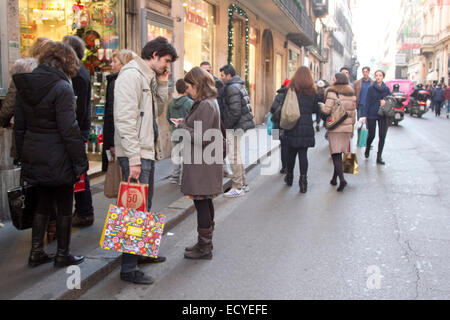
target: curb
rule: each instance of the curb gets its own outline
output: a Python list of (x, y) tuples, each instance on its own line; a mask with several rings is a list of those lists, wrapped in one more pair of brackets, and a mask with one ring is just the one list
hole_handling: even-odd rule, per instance
[[(68, 268), (62, 269), (66, 272), (56, 272), (19, 295), (13, 298), (13, 300), (72, 300), (77, 299), (87, 292), (91, 288), (100, 282), (118, 267), (120, 266), (121, 258), (121, 253), (113, 252), (97, 248), (85, 257), (85, 261), (79, 265), (81, 278), (81, 282), (80, 289), (68, 289), (68, 284), (73, 273)], [(177, 226), (191, 214), (195, 212), (195, 207), (192, 200), (182, 197), (169, 205), (166, 209), (162, 210), (165, 214), (167, 218), (164, 233), (166, 233)], [(265, 153), (254, 162), (248, 165), (245, 169), (246, 173), (253, 169), (280, 147), (280, 144), (278, 144)], [(230, 188), (232, 183), (231, 179), (227, 178), (223, 185), (224, 190)]]

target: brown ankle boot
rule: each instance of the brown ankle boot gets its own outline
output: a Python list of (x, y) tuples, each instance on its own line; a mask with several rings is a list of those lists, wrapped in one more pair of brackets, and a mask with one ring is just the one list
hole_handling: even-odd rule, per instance
[(192, 251), (185, 251), (184, 257), (188, 259), (208, 259), (208, 260), (212, 259), (212, 243), (213, 231), (213, 227), (206, 229), (198, 228), (198, 242)]
[[(185, 247), (185, 251), (191, 251), (196, 250), (199, 244), (198, 241), (196, 244), (190, 247)], [(215, 221), (211, 221), (211, 226), (213, 232), (215, 228)], [(211, 242), (211, 250), (213, 250), (213, 245)]]

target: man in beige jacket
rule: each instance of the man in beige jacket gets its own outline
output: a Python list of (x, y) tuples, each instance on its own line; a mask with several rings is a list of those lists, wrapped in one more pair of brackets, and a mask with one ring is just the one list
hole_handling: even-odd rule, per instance
[[(146, 44), (142, 51), (142, 58), (135, 55), (134, 59), (122, 68), (115, 85), (114, 117), (115, 131), (115, 145), (116, 153), (125, 181), (129, 178), (137, 180), (141, 183), (149, 185), (147, 204), (147, 209), (150, 210), (153, 193), (155, 161), (160, 160), (162, 156), (160, 145), (157, 118), (163, 113), (165, 105), (168, 99), (168, 81), (170, 64), (178, 58), (175, 48), (164, 37), (159, 37)], [(166, 259), (160, 256), (156, 259), (141, 257), (129, 254), (123, 254), (121, 276), (122, 280), (139, 284), (153, 284), (153, 279), (146, 275), (136, 267), (139, 262), (162, 262)]]

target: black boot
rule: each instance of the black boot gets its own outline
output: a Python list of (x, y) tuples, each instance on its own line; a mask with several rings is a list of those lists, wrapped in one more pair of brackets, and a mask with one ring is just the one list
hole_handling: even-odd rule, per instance
[(330, 182), (331, 185), (336, 186), (337, 184), (337, 175), (338, 177), (336, 170), (334, 170), (333, 176)]
[(368, 144), (366, 147), (365, 153), (365, 157), (366, 159), (369, 158), (370, 154), (370, 147)]
[(285, 176), (284, 180), (286, 184), (290, 187), (293, 185), (293, 175), (289, 173), (288, 172)]
[(377, 156), (377, 164), (385, 165), (385, 163), (382, 158), (380, 153), (378, 153)]
[(49, 220), (49, 216), (45, 215), (37, 214), (37, 212), (34, 216), (32, 231), (32, 246), (28, 262), (29, 267), (36, 267), (42, 264), (48, 263), (54, 260), (54, 255), (47, 255), (43, 249), (43, 243), (45, 234), (47, 230), (47, 225)]
[(301, 175), (300, 178), (299, 184), (300, 188), (300, 192), (302, 193), (306, 193), (307, 191), (307, 184), (308, 186), (307, 180), (307, 176), (305, 175)]
[(64, 267), (72, 265), (78, 265), (84, 261), (84, 256), (74, 256), (70, 254), (69, 249), (70, 242), (71, 238), (71, 228), (72, 216), (57, 216), (57, 239), (58, 247), (54, 265), (56, 267)]
[(340, 184), (337, 190), (338, 192), (342, 192), (347, 185), (347, 182), (345, 180), (342, 180), (341, 179)]

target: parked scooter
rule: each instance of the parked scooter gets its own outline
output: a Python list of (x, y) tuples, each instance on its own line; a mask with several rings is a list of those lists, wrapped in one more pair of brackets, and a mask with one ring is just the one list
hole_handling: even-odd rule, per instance
[(419, 90), (415, 96), (410, 101), (410, 112), (411, 116), (415, 115), (419, 118), (428, 111), (430, 107), (430, 102), (431, 96), (429, 92), (424, 90)]

